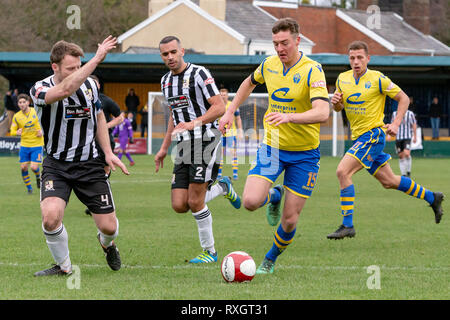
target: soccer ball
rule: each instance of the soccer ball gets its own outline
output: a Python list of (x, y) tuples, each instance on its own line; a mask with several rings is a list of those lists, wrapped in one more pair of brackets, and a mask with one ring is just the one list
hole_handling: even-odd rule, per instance
[(256, 266), (254, 261), (252, 257), (245, 252), (241, 251), (234, 251), (225, 256), (222, 262), (221, 268), (221, 272), (223, 277), (226, 282), (248, 282), (252, 280), (255, 274), (256, 270)]

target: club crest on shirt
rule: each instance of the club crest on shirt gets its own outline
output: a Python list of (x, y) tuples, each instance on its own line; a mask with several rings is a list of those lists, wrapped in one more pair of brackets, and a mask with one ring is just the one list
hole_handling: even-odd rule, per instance
[(183, 84), (182, 88), (184, 89), (188, 89), (189, 87), (189, 78), (187, 78), (183, 80)]
[(93, 98), (93, 96), (92, 89), (89, 89), (85, 90), (85, 96), (90, 100), (94, 99)]
[(371, 87), (371, 82), (369, 81), (368, 80), (365, 84), (365, 88), (368, 89)]
[(297, 84), (299, 83), (301, 79), (301, 75), (298, 73), (296, 73), (293, 77), (293, 81), (296, 85)]

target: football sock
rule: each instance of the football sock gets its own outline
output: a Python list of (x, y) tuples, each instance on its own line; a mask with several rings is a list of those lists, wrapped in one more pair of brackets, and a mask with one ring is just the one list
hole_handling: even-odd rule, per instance
[(34, 172), (36, 179), (40, 179), (40, 172), (39, 167), (35, 170), (37, 171), (33, 170), (32, 171)]
[(237, 155), (235, 155), (233, 156), (232, 165), (233, 179), (237, 179), (238, 177), (238, 162)]
[(271, 188), (265, 200), (260, 207), (262, 207), (268, 203), (271, 202), (269, 203), (275, 204), (281, 201), (281, 194), (279, 190), (274, 188)]
[(112, 245), (113, 240), (118, 236), (119, 228), (119, 223), (117, 217), (116, 220), (116, 230), (114, 234), (110, 235), (109, 235), (102, 233), (99, 229), (98, 231), (101, 244), (106, 248), (107, 248)]
[(403, 177), (402, 175), (400, 183), (397, 189), (404, 192), (409, 195), (420, 199), (424, 199), (426, 201), (431, 205), (434, 201), (434, 195), (432, 191), (428, 190), (420, 185), (416, 183), (411, 179), (408, 177)]
[(401, 160), (399, 157), (399, 165), (400, 171), (402, 176), (406, 175), (407, 171), (406, 169), (407, 163), (406, 158), (402, 158)]
[(43, 231), (46, 238), (46, 242), (49, 249), (56, 263), (56, 264), (60, 266), (62, 270), (67, 271), (71, 271), (71, 263), (69, 255), (68, 240), (68, 235), (66, 230), (63, 224), (55, 230), (51, 231), (46, 230), (43, 225), (42, 227)]
[(123, 155), (123, 153), (121, 152), (118, 153), (118, 157), (121, 161), (121, 159)]
[(222, 176), (222, 171), (224, 162), (223, 158), (224, 160), (224, 156), (223, 155), (220, 161), (218, 172), (218, 178), (221, 178)]
[(197, 223), (199, 236), (200, 244), (203, 250), (208, 250), (212, 253), (215, 253), (213, 232), (212, 225), (213, 219), (212, 221), (212, 216), (206, 204), (203, 209), (197, 212), (193, 212), (192, 214), (195, 219)]
[(24, 171), (22, 170), (21, 172), (23, 180), (28, 190), (31, 190), (32, 189), (30, 176), (29, 175), (28, 170)]
[(205, 199), (205, 203), (209, 202), (210, 201), (220, 195), (224, 195), (228, 192), (225, 190), (224, 190), (222, 186), (218, 183), (214, 184), (216, 185), (211, 186), (209, 190), (206, 192)]
[(352, 227), (353, 225), (353, 214), (355, 195), (355, 189), (353, 184), (343, 189), (341, 189), (340, 194), (341, 213), (343, 217), (343, 225), (347, 227)]
[(134, 162), (129, 152), (126, 152), (125, 154), (128, 159), (130, 162)]
[(277, 258), (287, 247), (290, 243), (292, 243), (294, 235), (295, 235), (296, 229), (295, 229), (291, 232), (288, 233), (284, 231), (281, 224), (280, 224), (275, 234), (274, 235), (274, 239), (272, 248), (268, 251), (265, 257), (270, 260), (274, 262), (275, 262)]
[(406, 167), (406, 174), (410, 173), (411, 171), (412, 163), (412, 159), (410, 155), (409, 158), (408, 156), (405, 160), (407, 161), (405, 161)]

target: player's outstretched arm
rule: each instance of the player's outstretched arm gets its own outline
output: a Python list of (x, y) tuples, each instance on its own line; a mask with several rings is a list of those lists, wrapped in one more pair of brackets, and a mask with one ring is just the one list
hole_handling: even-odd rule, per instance
[(251, 76), (248, 76), (241, 84), (237, 92), (230, 105), (223, 116), (219, 122), (219, 130), (223, 133), (225, 133), (227, 129), (231, 127), (234, 119), (234, 114), (236, 110), (249, 96), (252, 92), (256, 86), (251, 82)]
[(105, 58), (108, 52), (116, 48), (117, 42), (117, 38), (109, 36), (100, 44), (98, 44), (98, 48), (95, 56), (90, 60), (82, 67), (67, 77), (62, 81), (53, 87), (48, 90), (45, 96), (45, 104), (51, 104), (57, 101), (59, 101), (69, 96), (73, 93), (80, 88), (81, 85), (85, 82), (87, 78), (95, 69)]

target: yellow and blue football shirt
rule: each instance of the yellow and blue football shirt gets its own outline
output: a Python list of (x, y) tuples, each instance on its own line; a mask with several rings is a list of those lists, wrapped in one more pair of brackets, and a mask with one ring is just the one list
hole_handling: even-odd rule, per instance
[[(226, 137), (234, 137), (237, 135), (237, 131), (235, 121), (233, 120), (231, 128), (229, 128), (223, 136)], [(240, 115), (239, 110), (238, 108), (234, 113), (234, 116), (236, 116)], [(228, 109), (231, 103), (231, 101), (228, 101), (226, 105), (226, 110)]]
[(29, 111), (26, 115), (21, 111), (17, 112), (14, 116), (12, 120), (11, 128), (10, 132), (11, 136), (15, 136), (18, 129), (22, 128), (21, 141), (21, 147), (36, 147), (44, 145), (44, 140), (43, 136), (38, 137), (37, 133), (41, 128), (36, 112), (34, 108), (30, 107)]
[[(321, 64), (307, 57), (301, 51), (301, 55), (297, 63), (288, 69), (285, 69), (283, 64), (277, 55), (266, 58), (250, 77), (253, 84), (266, 84), (269, 97), (269, 104), (266, 114), (271, 112), (290, 113), (302, 113), (312, 109), (312, 101), (319, 98), (328, 100), (328, 94), (325, 77)], [(318, 148), (320, 141), (320, 124), (304, 124), (286, 123), (276, 126), (264, 122), (265, 135), (263, 143), (274, 148), (289, 151), (304, 151)]]
[(388, 78), (378, 71), (367, 69), (365, 73), (358, 79), (353, 78), (353, 69), (342, 73), (338, 76), (336, 83), (336, 90), (343, 94), (343, 102), (345, 109), (346, 115), (349, 121), (352, 132), (352, 140), (355, 140), (362, 135), (372, 129), (384, 126), (384, 111), (386, 95), (393, 98), (402, 90)]

